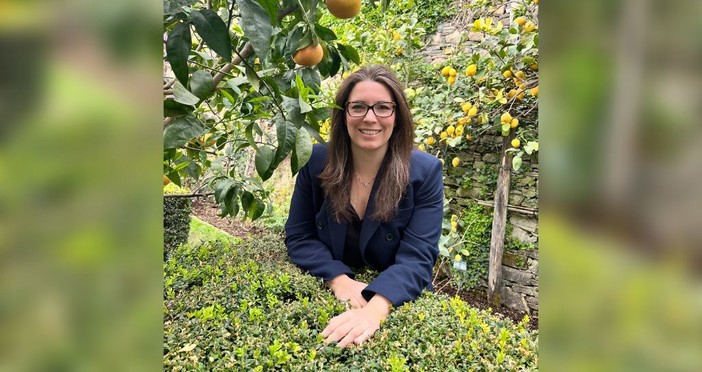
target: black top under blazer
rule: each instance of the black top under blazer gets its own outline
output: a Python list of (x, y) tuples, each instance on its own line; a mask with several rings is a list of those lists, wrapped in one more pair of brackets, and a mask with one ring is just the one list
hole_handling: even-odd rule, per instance
[[(415, 149), (411, 153), (409, 186), (395, 216), (390, 222), (382, 223), (371, 218), (374, 196), (379, 182), (377, 177), (371, 192), (359, 239), (359, 247), (364, 263), (381, 273), (361, 292), (365, 299), (370, 300), (376, 292), (390, 300), (395, 307), (417, 298), (424, 288), (431, 289), (432, 270), (438, 255), (438, 242), (441, 232), (443, 213), (443, 186), (442, 163), (435, 157)], [(290, 260), (299, 267), (328, 282), (340, 274), (355, 275), (350, 267), (343, 262), (347, 224), (334, 222), (328, 206), (318, 176), (322, 171), (327, 157), (327, 145), (315, 145), (309, 162), (300, 169), (291, 201), (289, 216), (285, 226), (286, 234), (285, 242)]]

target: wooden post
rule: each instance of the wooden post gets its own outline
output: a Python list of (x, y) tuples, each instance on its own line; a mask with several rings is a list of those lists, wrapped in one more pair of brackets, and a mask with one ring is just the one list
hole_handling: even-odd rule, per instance
[(503, 137), (502, 152), (498, 173), (491, 238), (488, 278), (488, 302), (493, 306), (498, 308), (501, 304), (501, 299), (500, 292), (501, 288), (502, 264), (502, 260), (504, 249), (504, 239), (506, 228), (506, 219), (509, 193), (512, 163), (511, 165), (512, 155), (506, 151), (511, 147), (511, 141), (514, 137), (513, 130), (508, 137)]

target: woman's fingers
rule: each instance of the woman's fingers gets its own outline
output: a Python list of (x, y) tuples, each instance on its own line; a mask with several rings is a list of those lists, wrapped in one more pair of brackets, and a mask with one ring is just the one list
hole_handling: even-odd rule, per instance
[(353, 309), (345, 312), (331, 319), (326, 327), (321, 334), (325, 339), (323, 343), (328, 344), (332, 342), (338, 341), (337, 347), (345, 347), (352, 344), (359, 344), (370, 338), (378, 328), (379, 324), (369, 319), (367, 314), (361, 309)]

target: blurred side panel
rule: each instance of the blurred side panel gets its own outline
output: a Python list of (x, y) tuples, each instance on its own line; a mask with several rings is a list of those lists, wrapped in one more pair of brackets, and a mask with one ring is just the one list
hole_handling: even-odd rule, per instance
[(131, 1), (101, 2), (72, 0), (63, 2), (5, 1), (0, 4), (0, 227), (0, 371), (39, 370), (156, 370), (161, 368), (162, 341), (161, 92), (161, 4)]

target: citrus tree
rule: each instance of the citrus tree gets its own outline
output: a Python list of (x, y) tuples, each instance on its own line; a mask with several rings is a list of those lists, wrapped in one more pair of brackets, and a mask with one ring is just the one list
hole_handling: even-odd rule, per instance
[(171, 182), (181, 185), (186, 177), (192, 189), (205, 194), (212, 193), (222, 209), (221, 216), (241, 214), (244, 218), (257, 219), (265, 209), (266, 192), (262, 185), (285, 158), (289, 157), (293, 175), (310, 159), (313, 138), (319, 138), (319, 126), (329, 115), (333, 102), (330, 97), (320, 94), (321, 80), (350, 68), (348, 64), (360, 62), (356, 49), (339, 41), (334, 31), (320, 23), (321, 14), (328, 11), (336, 17), (346, 19), (360, 12), (360, 0), (330, 0), (325, 4), (315, 0), (164, 0), (164, 94), (163, 151), (164, 184)]

